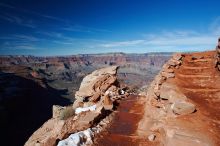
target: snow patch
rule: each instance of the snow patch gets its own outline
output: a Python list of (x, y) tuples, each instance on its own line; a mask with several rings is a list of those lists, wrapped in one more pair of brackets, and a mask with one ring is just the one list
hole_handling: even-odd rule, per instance
[(83, 107), (79, 107), (75, 109), (75, 114), (78, 114), (82, 112), (89, 111), (95, 111), (96, 109), (96, 105), (92, 105), (94, 106), (85, 107), (81, 108)]
[(89, 127), (87, 130), (81, 131), (70, 135), (68, 138), (61, 141), (60, 140), (57, 146), (76, 146), (83, 145), (92, 144), (92, 139), (94, 135), (93, 134), (92, 130)]

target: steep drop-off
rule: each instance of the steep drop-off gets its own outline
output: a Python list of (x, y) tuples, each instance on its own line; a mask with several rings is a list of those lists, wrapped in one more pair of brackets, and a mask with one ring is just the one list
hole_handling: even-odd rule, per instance
[[(131, 54), (116, 53), (112, 54), (86, 55), (59, 57), (46, 57), (24, 56), (1, 56), (0, 60), (0, 116), (2, 117), (1, 124), (1, 130), (3, 134), (1, 142), (4, 145), (20, 146), (24, 144), (31, 134), (35, 131), (46, 121), (52, 117), (52, 105), (60, 105), (64, 106), (70, 104), (75, 100), (74, 96), (76, 91), (79, 89), (82, 79), (87, 75), (93, 71), (100, 68), (115, 65), (113, 64), (120, 65), (117, 74), (117, 78), (120, 83), (129, 85), (129, 87), (136, 89), (151, 82), (153, 78), (158, 72), (163, 64), (167, 61), (170, 56), (170, 53), (141, 54)], [(13, 132), (13, 141), (9, 141)]]

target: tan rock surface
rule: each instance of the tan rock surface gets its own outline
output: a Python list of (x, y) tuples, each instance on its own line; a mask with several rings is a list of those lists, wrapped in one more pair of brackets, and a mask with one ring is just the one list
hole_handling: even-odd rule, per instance
[(108, 95), (106, 95), (102, 98), (104, 98), (103, 103), (104, 108), (107, 110), (112, 110), (113, 108), (113, 103)]
[(78, 98), (81, 98), (93, 96), (95, 93), (95, 92), (103, 90), (107, 90), (107, 88), (111, 86), (116, 80), (116, 77), (111, 75), (115, 75), (118, 67), (116, 66), (111, 66), (106, 68), (97, 70), (93, 72), (84, 78), (80, 86), (79, 91), (77, 91), (75, 96)]
[(188, 102), (182, 101), (178, 101), (174, 102), (171, 106), (171, 110), (172, 109), (174, 113), (181, 115), (190, 114), (194, 112), (195, 110), (196, 109), (194, 104)]
[(173, 103), (173, 102), (182, 100), (186, 100), (186, 97), (180, 90), (177, 86), (171, 83), (166, 82), (162, 84), (161, 87), (160, 92), (160, 96), (162, 99), (166, 99)]

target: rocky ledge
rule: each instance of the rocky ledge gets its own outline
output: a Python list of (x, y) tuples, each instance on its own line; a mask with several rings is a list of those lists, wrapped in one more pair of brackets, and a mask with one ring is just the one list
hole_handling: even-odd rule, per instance
[(220, 144), (219, 137), (220, 127), (219, 123), (220, 119), (218, 104), (220, 103), (219, 97), (220, 89), (219, 85), (220, 83), (220, 74), (215, 68), (215, 63), (217, 68), (219, 65), (219, 61), (217, 60), (217, 65), (215, 60), (220, 58), (219, 57), (220, 48), (218, 44), (216, 51), (203, 52), (184, 54), (175, 54), (163, 67), (160, 73), (155, 78), (146, 92), (140, 93), (146, 96), (145, 112), (143, 117), (139, 124), (137, 131), (140, 137), (148, 137), (149, 145), (159, 145), (172, 146), (176, 145), (183, 146), (185, 145), (190, 146), (212, 146)]
[(106, 68), (100, 69), (93, 72), (84, 78), (79, 89), (75, 95), (76, 101), (71, 105), (66, 107), (62, 107), (58, 105), (53, 105), (53, 117), (46, 122), (36, 131), (32, 135), (25, 144), (25, 146), (52, 146), (57, 145), (62, 146), (67, 145), (92, 144), (92, 138), (103, 129), (106, 124), (110, 122), (112, 116), (112, 112), (118, 104), (118, 100), (127, 97), (129, 94), (126, 87), (121, 87), (117, 80), (116, 75), (117, 70), (119, 66), (112, 66)]

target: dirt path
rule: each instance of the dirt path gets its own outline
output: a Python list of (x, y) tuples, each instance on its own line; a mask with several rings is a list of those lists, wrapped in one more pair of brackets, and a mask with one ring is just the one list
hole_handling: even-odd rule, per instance
[(114, 117), (113, 121), (110, 126), (95, 139), (94, 145), (101, 146), (129, 146), (144, 145), (148, 145), (146, 139), (141, 138), (136, 134), (137, 126), (143, 115), (144, 106), (144, 102), (143, 97), (142, 97), (135, 95), (131, 95), (126, 99), (122, 100), (119, 107), (116, 112), (115, 119)]

